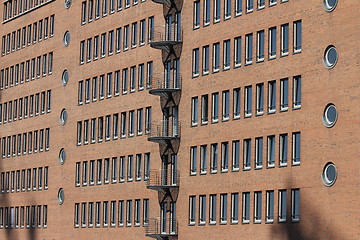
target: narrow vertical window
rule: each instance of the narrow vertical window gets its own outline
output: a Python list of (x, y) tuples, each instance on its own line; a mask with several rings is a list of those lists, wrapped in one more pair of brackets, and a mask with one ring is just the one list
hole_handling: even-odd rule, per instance
[(81, 41), (80, 44), (80, 64), (83, 64), (84, 63), (85, 51), (85, 41)]
[(80, 205), (79, 203), (75, 203), (74, 216), (74, 227), (78, 227), (79, 225), (79, 219), (80, 209)]
[(272, 81), (268, 83), (268, 113), (274, 113), (276, 110), (276, 82), (274, 81)]
[(193, 20), (193, 28), (199, 28), (200, 26), (200, 1), (198, 0), (194, 2), (194, 10), (193, 17), (194, 15)]
[(281, 26), (281, 55), (284, 56), (288, 55), (289, 53), (289, 24), (285, 24)]
[(276, 43), (277, 45), (276, 38), (276, 27), (273, 27), (269, 29), (269, 59), (272, 59), (276, 57)]
[(149, 207), (150, 209), (149, 203), (149, 199), (144, 199), (143, 202), (143, 225), (146, 226), (148, 225), (149, 221)]
[(201, 98), (202, 101), (201, 106), (201, 118), (202, 124), (207, 124), (208, 122), (208, 95), (203, 95)]
[(221, 194), (220, 197), (220, 223), (222, 224), (226, 224), (227, 222), (227, 204), (228, 200), (227, 202), (228, 195), (226, 194)]
[(203, 65), (203, 75), (208, 74), (209, 72), (209, 45), (203, 47), (203, 57), (202, 61)]
[(262, 168), (263, 160), (263, 138), (261, 137), (257, 138), (256, 139), (256, 143), (255, 150), (256, 148), (255, 155), (255, 168)]
[(200, 225), (204, 225), (206, 221), (206, 195), (200, 195), (199, 198), (199, 223)]
[(300, 189), (292, 189), (292, 193), (291, 208), (291, 221), (294, 222), (298, 222), (300, 219)]
[(246, 44), (245, 48), (246, 52), (245, 57), (246, 58), (245, 61), (246, 61), (245, 63), (246, 65), (251, 64), (252, 64), (253, 48), (253, 34), (247, 34), (246, 37)]
[(250, 221), (250, 194), (249, 192), (245, 192), (244, 194), (243, 192), (243, 197), (242, 214), (242, 223), (249, 223)]
[(224, 19), (228, 19), (231, 18), (232, 6), (232, 0), (224, 0)]
[(192, 111), (191, 120), (192, 126), (196, 126), (198, 123), (198, 97), (193, 97), (192, 100)]
[(137, 36), (138, 32), (138, 27), (137, 22), (133, 22), (135, 23), (132, 23), (132, 31), (131, 38), (132, 48), (136, 47), (138, 38)]
[(296, 109), (301, 108), (301, 76), (295, 76), (293, 79), (293, 108)]
[(128, 50), (129, 46), (129, 25), (126, 25), (124, 28), (124, 32), (123, 37), (124, 37), (123, 41), (123, 45), (124, 51), (127, 50)]
[(221, 0), (214, 0), (214, 23), (219, 22), (220, 20), (221, 5), (221, 1), (220, 3)]
[(140, 218), (141, 208), (140, 199), (136, 199), (135, 202), (134, 218), (134, 224), (135, 226), (139, 226), (140, 224)]
[(209, 210), (210, 208), (209, 215), (209, 223), (211, 224), (215, 224), (216, 222), (216, 194), (212, 194), (211, 196), (210, 194), (210, 199)]
[(280, 99), (280, 103), (281, 111), (287, 111), (288, 107), (288, 97), (289, 99), (288, 92), (288, 80), (286, 77), (285, 79), (281, 79), (280, 91), (281, 93)]
[(238, 219), (239, 207), (239, 194), (237, 193), (232, 193), (231, 196), (231, 223), (234, 223), (232, 224), (238, 223)]
[(243, 147), (244, 151), (244, 155), (243, 160), (244, 158), (243, 169), (245, 170), (250, 169), (251, 165), (251, 139), (245, 139), (244, 141), (244, 145)]
[(281, 134), (280, 137), (280, 156), (279, 154), (280, 160), (280, 166), (284, 166), (287, 165), (288, 147), (288, 135), (286, 134)]
[(230, 114), (230, 92), (228, 91), (223, 91), (222, 108), (222, 117), (223, 121), (225, 121), (229, 120)]
[(262, 30), (257, 32), (257, 61), (259, 62), (264, 61), (264, 41), (265, 43), (264, 38), (265, 38), (264, 35), (264, 30)]
[(197, 167), (197, 148), (198, 147), (194, 146), (190, 148), (190, 174), (192, 175), (196, 175)]
[(258, 115), (262, 115), (264, 111), (264, 84), (262, 83), (256, 85), (256, 114)]
[[(220, 68), (220, 43), (215, 43), (213, 46), (213, 72), (218, 72)], [(219, 1), (221, 0), (217, 0)]]
[(200, 148), (200, 173), (202, 174), (206, 174), (207, 168), (207, 145), (202, 145)]
[(263, 9), (265, 6), (265, 0), (258, 0), (258, 9)]
[(254, 207), (254, 221), (255, 223), (259, 223), (261, 222), (262, 214), (262, 192), (260, 191), (256, 192), (255, 191), (254, 198), (255, 202)]
[(253, 11), (254, 4), (254, 0), (246, 0), (246, 12), (248, 13)]
[(278, 221), (281, 222), (285, 222), (287, 217), (286, 214), (286, 205), (287, 207), (286, 200), (287, 196), (286, 198), (287, 193), (286, 190), (279, 190), (279, 204), (278, 208), (279, 212), (279, 217)]
[(233, 119), (239, 119), (240, 117), (240, 88), (237, 88), (233, 90)]
[(212, 122), (214, 123), (218, 122), (219, 114), (219, 93), (213, 93), (212, 96)]
[(292, 163), (295, 165), (300, 164), (300, 132), (297, 132), (293, 133), (293, 138), (292, 157)]
[(221, 160), (222, 172), (226, 172), (228, 171), (229, 155), (229, 149), (228, 144), (229, 146), (228, 142), (223, 142), (221, 145)]
[(81, 24), (85, 24), (86, 22), (86, 1), (85, 1), (83, 2), (82, 3), (81, 18)]
[(205, 26), (210, 24), (210, 13), (211, 9), (210, 11), (211, 7), (210, 5), (211, 0), (204, 0), (204, 9), (203, 24)]
[(195, 49), (193, 49), (193, 77), (195, 77), (199, 75), (199, 49), (197, 48)]
[(146, 40), (146, 23), (145, 19), (144, 19), (140, 21), (140, 45), (144, 45)]
[(189, 223), (190, 225), (194, 225), (195, 224), (196, 208), (196, 196), (190, 196), (189, 201)]
[(244, 108), (245, 113), (245, 117), (250, 117), (252, 114), (252, 86), (246, 86), (245, 89), (245, 110)]
[[(225, 40), (223, 44), (224, 49), (223, 64), (224, 70), (230, 68), (230, 40)], [(225, 0), (228, 1), (230, 0)]]
[(122, 200), (118, 202), (118, 224), (120, 227), (124, 225), (124, 201)]
[(213, 143), (212, 145), (211, 143), (211, 150), (210, 163), (211, 173), (215, 173), (217, 172), (218, 158), (218, 145), (217, 143)]
[(235, 171), (239, 170), (240, 154), (240, 141), (238, 140), (234, 141), (233, 140), (232, 147), (233, 147), (232, 150), (232, 170)]
[(131, 226), (132, 224), (132, 200), (127, 200), (126, 203), (126, 224), (127, 226)]
[(82, 141), (82, 123), (80, 120), (77, 124), (77, 145), (81, 145)]
[(302, 24), (301, 20), (294, 22), (294, 53), (297, 53), (301, 52), (302, 46)]
[(275, 163), (275, 136), (273, 135), (267, 137), (267, 161), (268, 167), (274, 167)]
[(270, 191), (266, 191), (266, 222), (270, 223), (273, 222), (274, 218), (274, 191), (272, 190), (268, 190)]
[(128, 157), (127, 172), (127, 179), (128, 181), (132, 181), (133, 179), (133, 155), (129, 155)]
[(142, 156), (141, 154), (137, 154), (136, 157), (136, 163), (135, 176), (137, 181), (141, 180), (142, 170), (141, 172), (142, 162)]

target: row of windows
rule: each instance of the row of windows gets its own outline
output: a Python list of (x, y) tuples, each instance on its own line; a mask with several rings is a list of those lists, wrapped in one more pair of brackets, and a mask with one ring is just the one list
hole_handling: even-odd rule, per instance
[[(104, 57), (113, 55), (115, 53), (120, 53), (122, 49), (124, 52), (130, 48), (135, 48), (137, 45), (141, 46), (145, 44), (147, 36), (149, 43), (153, 38), (154, 32), (154, 16), (148, 18), (148, 28), (146, 26), (146, 19), (139, 20), (141, 23), (135, 22), (129, 25), (105, 32), (100, 35), (94, 36), (93, 38), (89, 38), (80, 42), (80, 64), (91, 62)], [(148, 30), (148, 35), (145, 32)], [(129, 35), (131, 30), (131, 36)]]
[[(193, 25), (194, 29), (199, 28), (202, 21), (204, 27), (210, 25), (211, 21), (211, 14), (213, 19), (213, 23), (220, 22), (221, 18), (228, 21), (232, 16), (237, 17), (243, 14), (243, 5), (247, 13), (250, 13), (254, 11), (255, 4), (256, 0), (223, 0), (223, 8), (221, 5), (222, 0), (203, 0), (203, 4), (201, 4), (200, 0), (194, 1), (193, 16)], [(266, 4), (266, 0), (257, 0), (257, 10), (264, 9)], [(288, 0), (268, 0), (268, 6), (275, 6), (279, 2), (283, 3), (284, 2), (288, 2)], [(203, 9), (203, 14), (201, 14), (201, 6)], [(222, 14), (221, 9), (224, 9)]]
[(41, 114), (50, 113), (51, 109), (51, 90), (45, 91), (27, 96), (4, 103), (0, 103), (0, 124), (24, 119), (30, 117), (37, 116)]
[[(146, 153), (144, 154), (136, 154), (134, 160), (134, 155), (123, 156), (101, 159), (79, 162), (76, 163), (75, 186), (81, 186), (94, 185), (94, 184), (98, 185), (111, 183), (124, 182), (125, 178), (129, 183), (135, 179), (136, 181), (147, 180), (149, 176), (150, 166), (150, 153)], [(133, 174), (135, 169), (135, 175)]]
[(45, 128), (47, 129), (36, 130), (26, 133), (4, 137), (2, 137), (1, 144), (1, 154), (2, 158), (8, 158), (28, 154), (46, 151), (49, 151), (50, 143), (50, 128)]
[(38, 168), (17, 170), (15, 171), (1, 172), (1, 193), (9, 193), (18, 192), (22, 191), (22, 192), (26, 191), (47, 190), (48, 188), (48, 166), (44, 167), (40, 167)]
[[(292, 142), (290, 143), (289, 137), (287, 133), (281, 134), (277, 137), (273, 135), (265, 137), (260, 137), (243, 139), (242, 148), (243, 146), (243, 170), (249, 170), (253, 167), (255, 169), (260, 169), (264, 166), (271, 168), (275, 167), (276, 157), (277, 155), (280, 167), (287, 166), (288, 162), (289, 148), (289, 143), (292, 144), (291, 160), (292, 165), (299, 165), (301, 152), (300, 145), (300, 132), (294, 132), (292, 135)], [(196, 175), (198, 170), (197, 170), (200, 164), (200, 174), (205, 174), (209, 171), (211, 173), (217, 173), (219, 165), (219, 154), (222, 154), (220, 156), (221, 172), (228, 172), (230, 167), (232, 171), (239, 171), (240, 167), (241, 150), (240, 149), (240, 140), (234, 140), (231, 142), (213, 143), (209, 145), (194, 146), (190, 147), (190, 175)], [(276, 138), (278, 138), (278, 143), (276, 146)], [(230, 152), (230, 148), (232, 145), (232, 152)], [(219, 153), (219, 147), (221, 149), (221, 153)], [(229, 158), (231, 153), (232, 159)], [(200, 161), (198, 163), (198, 156)]]
[[(123, 3), (123, 0), (88, 0), (82, 2), (81, 19), (81, 24), (84, 24), (89, 23), (102, 17), (106, 17), (108, 14), (112, 14), (116, 12), (118, 12), (122, 10), (124, 4), (124, 9), (130, 8), (131, 4), (131, 0), (125, 0)], [(147, 1), (145, 0), (133, 0), (132, 5), (133, 6), (137, 5), (140, 1), (140, 3)]]
[(47, 228), (47, 212), (48, 210), (47, 205), (33, 205), (31, 206), (27, 206), (5, 207), (0, 207), (0, 228), (12, 229), (25, 228)]
[[(194, 225), (198, 222), (198, 225), (204, 225), (208, 222), (209, 225), (217, 224), (219, 220), (220, 225), (226, 224), (229, 222), (236, 225), (239, 221), (239, 205), (241, 193), (232, 193), (230, 194), (224, 193), (222, 194), (216, 194), (193, 196), (189, 196), (189, 225)], [(288, 191), (284, 189), (278, 191), (278, 210), (275, 209), (275, 190), (267, 190), (263, 196), (264, 191), (255, 191), (253, 194), (253, 205), (251, 202), (251, 192), (242, 192), (242, 213), (240, 222), (244, 224), (250, 223), (252, 217), (254, 223), (261, 223), (265, 218), (265, 223), (273, 223), (275, 218), (275, 213), (278, 212), (278, 222), (286, 222), (288, 218), (287, 215), (287, 196)], [(291, 189), (291, 222), (298, 222), (300, 219), (300, 189)], [(220, 205), (218, 206), (218, 197), (220, 197)], [(253, 213), (251, 217), (251, 208), (253, 208)]]
[(75, 203), (74, 216), (74, 227), (109, 227), (107, 226), (114, 227), (123, 227), (124, 225), (128, 227), (132, 226), (142, 226), (140, 225), (146, 226), (148, 225), (149, 217), (149, 199), (136, 199), (134, 200), (126, 200), (112, 201)]
[(3, 22), (7, 22), (11, 20), (28, 12), (38, 8), (48, 3), (54, 1), (52, 0), (9, 0), (4, 2), (3, 11)]
[(51, 17), (47, 17), (22, 28), (7, 34), (7, 35), (2, 36), (2, 53), (1, 51), (2, 56), (21, 49), (41, 41), (46, 40), (54, 35), (54, 15), (49, 16)]
[(0, 70), (0, 90), (19, 85), (19, 83), (22, 84), (25, 82), (29, 82), (30, 80), (34, 80), (35, 78), (46, 77), (46, 75), (51, 75), (53, 70), (53, 53), (51, 52), (46, 54), (38, 56), (38, 57), (30, 59), (20, 63)]
[[(201, 106), (199, 106), (199, 97), (192, 97), (192, 104), (191, 125), (196, 127), (199, 123), (199, 114), (201, 119), (201, 125), (206, 125), (209, 121), (209, 111), (211, 111), (211, 123), (217, 123), (221, 118), (221, 121), (229, 121), (231, 114), (233, 120), (239, 119), (241, 115), (241, 106), (243, 103), (243, 113), (245, 118), (251, 117), (253, 114), (253, 109), (255, 105), (255, 116), (262, 116), (266, 110), (269, 115), (275, 113), (277, 108), (277, 104), (280, 104), (280, 112), (287, 111), (289, 107), (289, 99), (291, 99), (289, 95), (289, 88), (292, 89), (292, 109), (297, 109), (301, 108), (301, 76), (295, 76), (291, 82), (287, 77), (280, 80), (280, 94), (277, 90), (276, 86), (277, 80), (256, 84), (254, 98), (253, 95), (253, 86), (251, 85), (243, 87), (243, 94), (241, 94), (241, 88), (235, 88), (232, 92), (232, 96), (230, 96), (231, 92), (230, 90), (226, 90), (221, 93), (216, 92), (211, 94), (211, 97), (207, 94), (201, 96)], [(221, 110), (219, 110), (220, 101), (219, 96), (221, 94), (222, 96), (221, 104), (222, 102)], [(209, 106), (211, 100), (211, 109)], [(231, 98), (232, 100), (232, 107), (231, 104)], [(230, 112), (232, 108), (232, 113)]]
[(144, 89), (146, 83), (146, 87), (149, 88), (152, 86), (153, 64), (154, 62), (150, 61), (146, 63), (146, 70), (145, 69), (145, 65), (143, 62), (137, 66), (130, 67), (130, 77), (129, 74), (129, 68), (124, 68), (123, 70), (119, 70), (91, 78), (84, 80), (79, 81), (78, 90), (78, 104), (80, 105), (85, 104), (106, 98), (110, 98), (113, 96), (119, 96), (121, 91), (122, 94), (128, 94), (129, 84), (130, 82), (130, 93), (136, 92), (136, 85), (139, 92)]
[[(256, 35), (256, 62), (263, 62), (265, 59), (265, 51), (266, 45), (265, 36), (265, 32), (267, 32), (268, 43), (267, 45), (268, 51), (267, 56), (269, 60), (276, 58), (278, 53), (277, 46), (279, 46), (280, 50), (279, 56), (283, 57), (289, 55), (289, 47), (290, 43), (289, 32), (290, 32), (288, 23), (280, 25), (281, 33), (277, 34), (278, 27), (275, 26), (268, 29), (268, 31), (262, 30), (258, 31)], [(230, 39), (223, 41), (223, 70), (228, 70), (231, 66), (231, 59), (233, 59), (233, 66), (234, 68), (242, 66), (242, 56), (244, 53), (245, 65), (249, 65), (253, 63), (254, 47), (253, 33), (245, 34), (245, 43), (243, 47), (241, 35), (233, 39), (233, 52), (231, 41)], [(200, 48), (193, 49), (193, 67), (192, 72), (194, 78), (200, 75), (200, 71), (202, 70), (202, 75), (207, 75), (211, 71), (210, 66), (210, 60), (212, 57), (212, 73), (219, 72), (221, 67), (221, 46), (220, 42), (212, 44), (212, 55), (211, 57), (210, 45), (202, 46), (202, 66), (200, 66)], [(302, 20), (293, 22), (293, 53), (297, 53), (301, 52), (302, 38)]]
[[(91, 119), (90, 120), (78, 121), (77, 126), (77, 145), (92, 143), (98, 142), (102, 142), (104, 139), (104, 131), (105, 133), (105, 141), (114, 140), (119, 139), (119, 113), (114, 114)], [(135, 136), (135, 123), (136, 125), (136, 135), (139, 136), (143, 134), (144, 124), (145, 122), (145, 134), (149, 134), (151, 130), (151, 107), (146, 107), (145, 110), (142, 108), (136, 110), (132, 110), (128, 112), (121, 112), (120, 133), (120, 138), (131, 137)], [(127, 114), (128, 116), (128, 132), (127, 129)], [(137, 115), (135, 120), (135, 114)]]

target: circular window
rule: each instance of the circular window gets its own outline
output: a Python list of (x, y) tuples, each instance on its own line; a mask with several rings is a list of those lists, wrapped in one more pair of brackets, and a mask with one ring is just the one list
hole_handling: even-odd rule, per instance
[(63, 188), (60, 188), (58, 192), (58, 194), (57, 198), (58, 202), (60, 205), (63, 204), (64, 200), (65, 197)]
[(324, 111), (323, 118), (323, 122), (325, 126), (330, 128), (330, 127), (334, 126), (337, 120), (338, 116), (338, 114), (336, 106), (332, 104), (328, 104), (330, 105), (327, 105)]
[(65, 124), (67, 120), (67, 113), (66, 109), (62, 109), (60, 116), (60, 123), (61, 125), (65, 125)]
[(323, 0), (323, 5), (326, 11), (330, 12), (334, 10), (337, 5), (338, 0)]
[(62, 148), (59, 153), (59, 155), (58, 160), (60, 164), (64, 164), (66, 159), (66, 153), (64, 149), (65, 148)]
[(64, 35), (63, 40), (64, 46), (68, 47), (67, 46), (69, 45), (70, 41), (70, 32), (68, 31), (66, 31)]
[(335, 165), (332, 163), (327, 163), (324, 168), (322, 175), (322, 179), (323, 183), (327, 186), (331, 186), (335, 183), (337, 176), (337, 171)]
[(65, 8), (70, 8), (72, 1), (70, 0), (65, 0), (64, 3)]
[(325, 50), (324, 59), (323, 57), (323, 62), (326, 68), (330, 69), (334, 67), (336, 64), (338, 60), (338, 54), (336, 48), (334, 46), (330, 46)]
[(65, 84), (67, 84), (69, 79), (69, 75), (67, 70), (64, 70), (62, 76), (62, 85), (65, 86), (67, 85)]

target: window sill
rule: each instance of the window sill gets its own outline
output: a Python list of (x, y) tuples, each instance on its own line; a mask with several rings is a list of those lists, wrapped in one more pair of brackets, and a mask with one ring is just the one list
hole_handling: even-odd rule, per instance
[(293, 55), (298, 54), (302, 52), (302, 50), (294, 50)]
[(222, 221), (221, 220), (220, 225), (226, 225), (227, 223), (227, 221)]
[(211, 221), (210, 220), (209, 225), (216, 225), (216, 221)]
[(270, 169), (275, 168), (275, 165), (269, 165), (265, 168)]
[(191, 222), (187, 225), (190, 226), (195, 226), (195, 222)]
[(300, 162), (295, 162), (291, 164), (293, 165), (291, 166), (300, 166)]
[(244, 118), (250, 118), (252, 115), (253, 114), (245, 114)]
[(272, 220), (267, 220), (266, 219), (265, 224), (273, 224), (275, 222)]
[(251, 222), (248, 220), (244, 221), (243, 220), (242, 224), (249, 224)]
[(217, 174), (217, 170), (211, 170), (210, 174)]
[(254, 220), (253, 224), (261, 224), (261, 220)]
[(253, 169), (256, 170), (261, 170), (262, 168), (262, 164), (261, 166), (257, 166)]
[(294, 106), (292, 110), (296, 110), (301, 109), (301, 105), (296, 105), (298, 106)]
[(283, 163), (278, 166), (280, 167), (287, 167), (287, 163)]
[(242, 169), (244, 170), (242, 171), (247, 171), (251, 170), (251, 167), (247, 167)]
[(276, 110), (270, 110), (269, 109), (268, 114), (275, 114), (276, 112)]
[(263, 112), (257, 112), (255, 116), (262, 116), (263, 114)]
[(228, 171), (228, 169), (225, 169), (221, 170), (221, 173), (227, 173)]
[(288, 110), (288, 108), (282, 108), (281, 107), (280, 112), (287, 112)]

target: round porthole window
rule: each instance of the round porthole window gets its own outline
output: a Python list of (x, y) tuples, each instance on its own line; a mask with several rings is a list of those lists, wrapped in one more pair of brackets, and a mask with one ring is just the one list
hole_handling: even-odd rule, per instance
[(336, 106), (332, 104), (328, 104), (330, 105), (327, 105), (324, 111), (323, 118), (323, 122), (325, 126), (330, 128), (330, 127), (334, 126), (337, 120), (338, 116), (338, 114)]
[(336, 8), (338, 1), (339, 0), (323, 0), (323, 5), (326, 11), (330, 12), (334, 10)]
[(62, 109), (60, 116), (60, 123), (61, 125), (65, 125), (65, 124), (67, 120), (67, 113), (66, 109)]
[(65, 197), (63, 188), (60, 188), (58, 192), (58, 194), (57, 198), (58, 202), (60, 205), (63, 204), (64, 200)]
[(65, 0), (64, 3), (65, 8), (68, 8), (66, 9), (70, 8), (72, 1), (73, 0)]
[(62, 148), (59, 153), (59, 155), (58, 160), (60, 164), (64, 164), (66, 159), (66, 153), (64, 149), (65, 148)]
[(70, 32), (68, 31), (66, 31), (64, 35), (63, 40), (64, 46), (68, 47), (67, 46), (69, 45), (70, 41)]
[(322, 175), (322, 179), (323, 183), (327, 186), (331, 186), (335, 183), (337, 176), (337, 171), (335, 165), (332, 163), (327, 163), (324, 168)]
[(67, 70), (64, 70), (62, 76), (62, 80), (61, 78), (62, 82), (62, 85), (65, 86), (67, 85), (65, 84), (67, 84), (69, 79), (69, 75)]
[(326, 68), (330, 69), (334, 67), (336, 64), (338, 60), (338, 54), (336, 48), (334, 46), (330, 46), (325, 50), (324, 59), (323, 57), (323, 62)]

